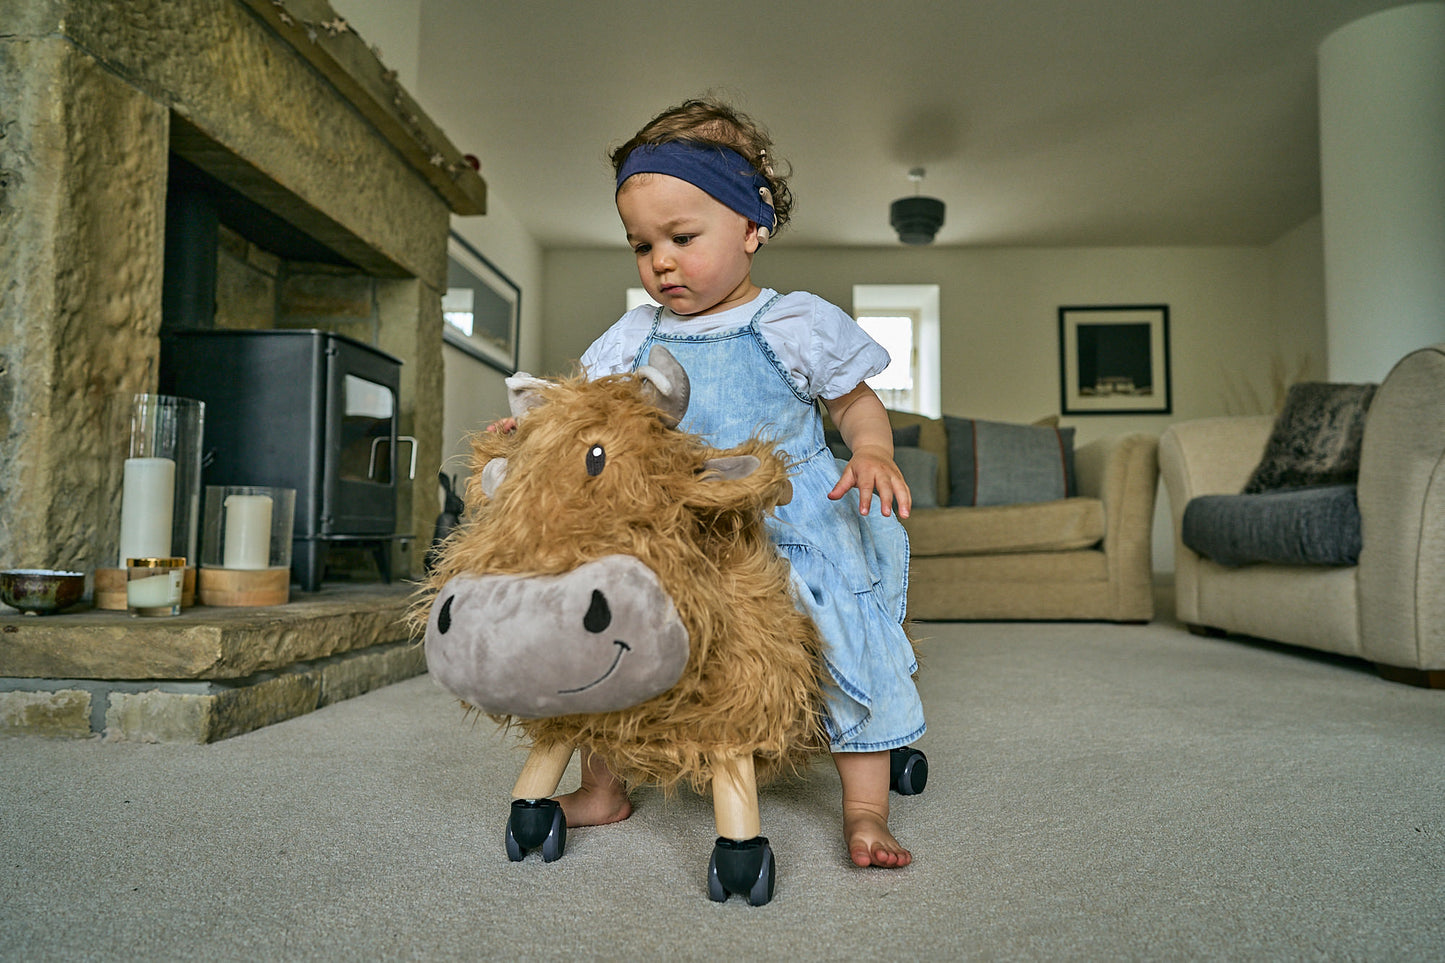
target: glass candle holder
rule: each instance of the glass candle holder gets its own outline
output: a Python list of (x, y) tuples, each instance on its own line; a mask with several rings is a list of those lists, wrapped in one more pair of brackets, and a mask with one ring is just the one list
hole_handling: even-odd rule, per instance
[(153, 394), (134, 394), (122, 415), (129, 430), (128, 447), (122, 470), (122, 492), (119, 558), (164, 557), (195, 558), (199, 516), (201, 461), (205, 404), (198, 400)]
[(143, 557), (127, 559), (127, 580), (126, 585), (127, 607), (131, 615), (145, 617), (174, 616), (179, 614), (186, 561), (183, 557)]
[(198, 553), (201, 465), (205, 404), (199, 400), (155, 394), (138, 394), (112, 397), (108, 411), (110, 430), (117, 446), (114, 458), (103, 479), (105, 520), (97, 529), (99, 563), (96, 572), (96, 604), (102, 608), (128, 608), (126, 597), (127, 561), (132, 558), (184, 557), (194, 563)]
[(203, 527), (201, 568), (198, 581), (201, 604), (216, 606), (253, 606), (286, 604), (289, 593), (295, 495), (295, 489), (257, 486), (207, 486), (205, 493), (205, 519)]
[(205, 521), (203, 530), (201, 563), (203, 568), (221, 568), (246, 571), (256, 571), (275, 568), (290, 569), (292, 545), (295, 489), (257, 486), (207, 486), (205, 490)]

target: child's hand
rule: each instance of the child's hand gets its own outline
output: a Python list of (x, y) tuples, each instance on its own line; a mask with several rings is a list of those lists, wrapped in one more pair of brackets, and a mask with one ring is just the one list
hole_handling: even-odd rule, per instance
[(485, 430), (490, 433), (509, 434), (514, 433), (517, 427), (517, 420), (513, 417), (505, 417), (489, 424)]
[(860, 515), (867, 515), (875, 492), (881, 500), (883, 515), (892, 515), (892, 506), (896, 501), (898, 517), (907, 518), (911, 509), (911, 493), (899, 469), (886, 448), (871, 446), (864, 446), (854, 450), (838, 484), (827, 494), (830, 500), (839, 500), (852, 488), (857, 488), (860, 496)]

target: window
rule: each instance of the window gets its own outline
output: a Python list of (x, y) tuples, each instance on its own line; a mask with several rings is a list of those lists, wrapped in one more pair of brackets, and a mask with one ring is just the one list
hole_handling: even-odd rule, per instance
[(456, 328), (469, 339), (473, 333), (474, 301), (475, 291), (469, 287), (449, 287), (442, 297), (443, 319)]
[(630, 311), (641, 306), (656, 306), (656, 302), (650, 297), (645, 288), (639, 287), (628, 287), (626, 291), (625, 311)]
[(891, 361), (888, 368), (867, 380), (868, 385), (874, 389), (887, 408), (899, 410), (913, 410), (913, 398), (916, 381), (915, 374), (917, 364), (914, 333), (918, 326), (917, 312), (901, 313), (895, 316), (868, 314), (860, 316), (857, 320), (866, 333), (888, 351)]
[[(888, 351), (892, 362), (889, 367), (868, 381), (887, 407), (937, 417), (941, 415), (939, 364), (939, 285), (854, 285), (853, 290), (853, 314), (865, 331)], [(641, 286), (626, 289), (626, 310), (655, 304)]]
[(887, 350), (892, 360), (888, 368), (867, 381), (888, 408), (938, 417), (941, 413), (939, 370), (939, 289), (937, 285), (855, 285), (853, 289), (854, 314), (861, 327)]

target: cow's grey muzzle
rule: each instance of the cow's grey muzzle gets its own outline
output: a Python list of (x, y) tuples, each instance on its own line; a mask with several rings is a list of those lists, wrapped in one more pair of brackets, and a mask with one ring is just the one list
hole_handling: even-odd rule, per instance
[(612, 554), (557, 576), (481, 575), (456, 577), (447, 583), (434, 600), (428, 620), (425, 649), (429, 672), (444, 689), (488, 713), (536, 718), (627, 709), (668, 690), (679, 680), (688, 660), (689, 638), (673, 603), (652, 570), (632, 556)]

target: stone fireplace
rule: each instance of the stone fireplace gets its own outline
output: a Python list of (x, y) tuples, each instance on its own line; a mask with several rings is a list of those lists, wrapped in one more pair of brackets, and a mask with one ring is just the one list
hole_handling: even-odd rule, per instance
[[(119, 494), (109, 463), (117, 451), (102, 415), (113, 397), (157, 390), (162, 326), (317, 328), (346, 335), (402, 360), (397, 430), (416, 439), (416, 478), (434, 479), (441, 461), (443, 292), (449, 215), (483, 213), (486, 191), (479, 176), (358, 36), (321, 0), (11, 0), (0, 33), (0, 453), (0, 567), (95, 569), (118, 510)], [(168, 188), (177, 169), (197, 172), (244, 209), (167, 215)], [(439, 510), (436, 486), (424, 483), (398, 491), (398, 529), (426, 538)], [(168, 262), (195, 257), (214, 268), (209, 289), (168, 290)], [(0, 640), (0, 677), (46, 674), (28, 647), (23, 674), (7, 670), (19, 633), (8, 626)], [(106, 615), (50, 617), (45, 632), (53, 634)], [(332, 640), (316, 659), (369, 643)], [(258, 671), (275, 672), (277, 658), (241, 659)], [(397, 642), (400, 629), (378, 628), (369, 642)], [(399, 592), (391, 590), (377, 612), (400, 612)], [(415, 553), (393, 559), (393, 571), (404, 577), (412, 560)], [(90, 664), (87, 679), (123, 671)], [(306, 646), (291, 646), (291, 658), (307, 659)]]

